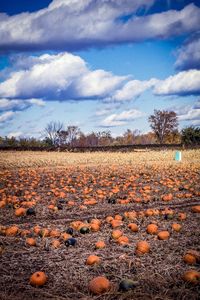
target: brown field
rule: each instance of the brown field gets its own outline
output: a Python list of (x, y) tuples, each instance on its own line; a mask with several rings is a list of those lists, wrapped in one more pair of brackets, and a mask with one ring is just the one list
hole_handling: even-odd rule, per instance
[[(189, 270), (200, 271), (200, 213), (194, 212), (194, 206), (200, 206), (200, 150), (182, 151), (182, 161), (177, 163), (174, 159), (175, 151), (167, 150), (165, 151), (137, 151), (129, 153), (94, 153), (28, 152), (0, 152), (0, 299), (5, 300), (83, 299), (88, 300), (98, 299), (109, 300), (113, 299), (176, 300), (199, 300), (200, 284), (200, 273), (197, 273), (196, 283), (183, 281), (183, 274)], [(88, 288), (89, 281), (97, 276), (105, 276), (111, 283), (111, 289), (101, 295), (93, 295)], [(44, 271), (48, 277), (47, 282), (41, 287), (32, 286), (29, 282), (30, 276), (37, 271)], [(126, 292), (119, 290), (119, 284), (122, 279), (131, 279), (136, 283), (134, 288)], [(121, 231), (128, 239), (127, 243), (120, 244), (120, 240), (112, 238), (113, 225), (118, 225), (117, 229)], [(148, 241), (151, 251), (142, 255), (136, 252), (137, 241)], [(65, 241), (70, 237), (65, 234), (68, 228), (73, 228), (72, 236), (78, 241), (75, 246), (66, 246)], [(99, 256), (100, 263), (93, 266), (86, 265), (87, 257), (92, 254)], [(149, 224), (158, 225), (158, 232), (149, 235), (146, 229)], [(189, 251), (194, 259), (193, 265), (186, 263), (182, 257)], [(169, 239), (160, 241), (158, 233), (163, 230), (169, 232)], [(95, 243), (100, 240), (105, 241), (105, 248), (95, 249)], [(138, 232), (130, 231), (129, 223), (135, 223), (138, 227)], [(119, 223), (106, 220), (108, 216), (122, 219)], [(26, 215), (29, 207), (34, 207), (36, 215)], [(92, 219), (99, 219), (100, 227), (95, 230)], [(28, 245), (27, 240), (31, 236), (36, 242), (35, 246)], [(172, 226), (173, 222), (180, 224), (180, 231), (175, 231)], [(89, 229), (88, 233), (82, 234), (79, 229), (84, 226)], [(55, 240), (59, 241), (58, 248), (54, 247)], [(15, 215), (22, 209), (20, 216)], [(11, 229), (15, 224), (15, 231)], [(39, 227), (38, 232), (34, 227)]]

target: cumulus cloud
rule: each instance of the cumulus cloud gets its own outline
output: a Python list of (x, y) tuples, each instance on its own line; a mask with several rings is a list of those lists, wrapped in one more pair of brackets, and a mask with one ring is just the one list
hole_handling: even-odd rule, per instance
[[(134, 42), (157, 38), (161, 39), (184, 34), (196, 31), (200, 28), (200, 9), (192, 3), (179, 11), (173, 10), (140, 17), (136, 15), (138, 9), (151, 6), (156, 0), (106, 0), (102, 1), (96, 0), (86, 0), (82, 1), (78, 0), (54, 0), (48, 7), (32, 13), (22, 13), (17, 15), (11, 16), (4, 14), (0, 14), (0, 50), (5, 51), (19, 51), (48, 50), (79, 50), (84, 48), (101, 46), (118, 43)], [(131, 16), (126, 20), (126, 15)]]
[(113, 95), (112, 98), (116, 101), (129, 101), (139, 96), (145, 91), (155, 86), (155, 85), (158, 81), (159, 80), (153, 78), (147, 81), (131, 80), (124, 85), (121, 89), (116, 91)]
[(177, 111), (178, 119), (181, 121), (200, 121), (200, 103), (198, 100), (193, 106), (189, 105), (185, 107), (180, 107)]
[(8, 111), (0, 115), (0, 123), (4, 123), (8, 121), (12, 120), (16, 113), (12, 111)]
[(101, 69), (91, 70), (83, 59), (78, 56), (66, 52), (53, 55), (47, 54), (35, 57), (26, 57), (18, 56), (13, 59), (13, 64), (5, 73), (5, 78), (0, 84), (0, 110), (5, 110), (14, 109), (23, 110), (33, 105), (43, 106), (45, 100), (50, 101), (89, 100), (87, 99), (97, 100), (99, 99), (105, 102), (123, 103), (134, 99), (138, 97), (144, 92), (149, 89), (153, 89), (155, 95), (178, 95), (182, 96), (191, 95), (196, 95), (200, 93), (200, 70), (190, 70), (180, 72), (163, 80), (153, 78), (143, 81), (131, 79), (130, 75), (124, 76), (118, 76), (110, 72)]
[(114, 127), (119, 126), (126, 125), (128, 122), (133, 121), (138, 118), (145, 116), (145, 114), (144, 113), (140, 111), (135, 109), (130, 109), (132, 110), (126, 110), (118, 114), (112, 114), (104, 119), (101, 124), (102, 127)]
[[(122, 84), (128, 79), (128, 76), (116, 76), (111, 73), (104, 70), (90, 70), (84, 60), (77, 56), (65, 52), (55, 55), (46, 54), (32, 59), (20, 58), (20, 63), (16, 62), (11, 69), (8, 70), (7, 78), (2, 82), (0, 84), (0, 97), (11, 99), (21, 99), (36, 98), (47, 100), (67, 100), (103, 98), (110, 96), (115, 90), (121, 88)], [(31, 62), (26, 64), (26, 69), (16, 69), (16, 66), (23, 65), (24, 61)]]
[(36, 99), (20, 100), (0, 99), (0, 111), (9, 111), (7, 110), (21, 111), (26, 109), (32, 106), (32, 105), (36, 105), (41, 107), (45, 105), (45, 103), (44, 101), (40, 99)]
[(195, 69), (200, 69), (200, 33), (197, 33), (195, 34), (177, 51), (177, 57), (175, 65), (176, 68), (180, 70)]
[(200, 120), (200, 109), (190, 109), (186, 114), (182, 115), (179, 116), (179, 120), (181, 121), (185, 120), (189, 121), (190, 120)]
[(192, 95), (196, 95), (200, 94), (200, 71), (193, 69), (195, 70), (184, 71), (177, 74), (173, 76), (171, 76), (164, 80), (159, 81), (156, 85), (154, 91), (155, 95), (176, 95), (183, 96)]

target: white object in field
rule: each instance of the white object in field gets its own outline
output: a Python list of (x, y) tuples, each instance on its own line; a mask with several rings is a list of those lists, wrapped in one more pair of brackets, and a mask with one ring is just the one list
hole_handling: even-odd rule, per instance
[(181, 161), (182, 158), (181, 151), (176, 151), (175, 156), (175, 160), (177, 161)]

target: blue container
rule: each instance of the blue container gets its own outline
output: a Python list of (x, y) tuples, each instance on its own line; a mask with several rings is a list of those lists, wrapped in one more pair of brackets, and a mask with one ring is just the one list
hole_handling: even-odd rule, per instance
[(181, 156), (181, 151), (176, 151), (175, 156), (175, 160), (177, 161), (181, 161), (182, 157)]

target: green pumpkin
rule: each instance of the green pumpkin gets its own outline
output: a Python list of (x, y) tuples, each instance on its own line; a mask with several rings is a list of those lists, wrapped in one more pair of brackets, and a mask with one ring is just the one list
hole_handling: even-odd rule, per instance
[(89, 228), (87, 227), (81, 227), (80, 230), (81, 235), (82, 234), (86, 234), (89, 233)]
[(125, 292), (133, 289), (137, 286), (137, 282), (129, 279), (124, 279), (120, 282), (119, 286), (119, 290)]

